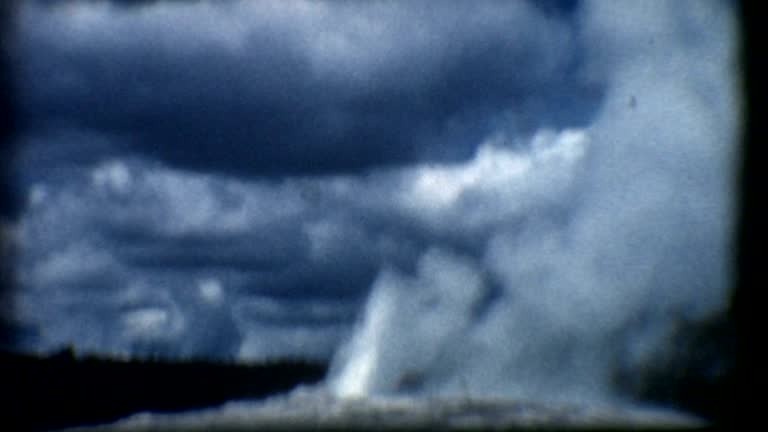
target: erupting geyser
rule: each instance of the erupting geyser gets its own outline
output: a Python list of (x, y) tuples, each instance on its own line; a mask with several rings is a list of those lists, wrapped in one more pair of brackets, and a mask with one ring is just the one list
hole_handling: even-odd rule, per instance
[[(723, 311), (728, 301), (734, 145), (738, 121), (731, 70), (730, 18), (714, 3), (687, 4), (684, 8), (673, 2), (626, 3), (622, 9), (595, 1), (585, 6), (585, 27), (608, 60), (601, 63), (609, 83), (602, 107), (588, 128), (555, 133), (543, 129), (512, 149), (493, 145), (520, 138), (497, 136), (479, 148), (475, 158), (461, 165), (421, 168), (406, 198), (419, 191), (423, 195), (421, 211), (429, 214), (429, 223), (442, 224), (477, 241), (479, 252), (472, 256), (434, 247), (422, 255), (414, 272), (384, 269), (377, 276), (357, 331), (335, 357), (329, 386), (339, 396), (406, 395), (435, 396), (497, 396), (542, 400), (617, 401), (620, 396), (614, 379), (618, 368), (639, 369), (669, 349), (669, 336), (681, 323), (706, 319)], [(658, 29), (651, 44), (645, 30)]]
[[(571, 401), (612, 405), (633, 399), (656, 400), (631, 387), (653, 387), (643, 371), (679, 354), (688, 337), (678, 329), (710, 322), (728, 309), (737, 145), (740, 118), (734, 2), (723, 0), (356, 2), (313, 1), (135, 2), (125, 0), (58, 2), (32, 0), (18, 3), (18, 32), (11, 45), (18, 67), (18, 95), (25, 120), (19, 133), (18, 174), (23, 205), (16, 228), (20, 247), (15, 326), (23, 330), (19, 349), (45, 353), (71, 346), (80, 353), (261, 362), (292, 357), (332, 363), (325, 385), (296, 397), (353, 409), (369, 403), (415, 401), (419, 417), (436, 401), (451, 411), (456, 401), (529, 401), (544, 407), (562, 407)], [(720, 350), (713, 348), (712, 375), (716, 378)], [(271, 407), (291, 414), (291, 399)]]

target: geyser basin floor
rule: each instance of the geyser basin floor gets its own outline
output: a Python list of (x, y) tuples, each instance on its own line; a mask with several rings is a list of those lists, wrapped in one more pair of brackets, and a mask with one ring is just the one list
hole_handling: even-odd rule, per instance
[(272, 398), (263, 402), (249, 401), (231, 402), (218, 408), (177, 414), (138, 414), (113, 424), (76, 430), (85, 431), (226, 431), (277, 429), (297, 430), (310, 429), (397, 430), (406, 429), (445, 430), (500, 429), (507, 430), (554, 427), (558, 428), (697, 428), (705, 425), (701, 420), (681, 413), (657, 409), (630, 407), (596, 407), (574, 404), (552, 403), (548, 404), (502, 399), (480, 398), (384, 398), (338, 399), (321, 390), (300, 389), (289, 395)]

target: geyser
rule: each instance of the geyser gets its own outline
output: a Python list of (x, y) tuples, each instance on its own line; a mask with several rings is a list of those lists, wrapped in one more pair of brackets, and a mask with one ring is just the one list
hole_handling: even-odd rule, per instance
[(615, 401), (620, 390), (616, 375), (642, 378), (644, 368), (667, 356), (676, 328), (718, 315), (728, 307), (733, 168), (739, 117), (735, 63), (734, 3), (726, 0), (358, 2), (308, 1), (148, 2), (141, 7), (121, 7), (125, 0), (62, 2), (21, 1), (12, 49), (18, 61), (18, 98), (25, 117), (17, 160), (20, 196), (25, 200), (16, 230), (20, 249), (15, 326), (25, 330), (20, 349), (46, 353), (71, 345), (81, 353), (267, 361), (297, 357), (333, 363), (327, 386), (339, 396), (407, 395), (427, 405), (432, 397), (451, 397)]
[[(494, 136), (465, 164), (422, 168), (413, 189), (421, 192), (425, 219), (472, 237), (481, 244), (480, 254), (466, 254), (446, 248), (432, 248), (421, 255), (416, 270), (382, 269), (375, 281), (356, 331), (335, 357), (329, 384), (335, 395), (346, 397), (389, 395), (508, 397), (541, 400), (617, 401), (619, 396), (613, 377), (619, 368), (639, 369), (669, 349), (669, 335), (683, 322), (704, 320), (723, 311), (728, 303), (730, 242), (733, 219), (733, 165), (739, 119), (733, 73), (733, 22), (724, 2), (628, 2), (621, 5), (587, 1), (579, 11), (588, 50), (585, 71), (609, 82), (600, 111), (585, 129), (556, 132), (542, 129), (522, 144), (520, 136)], [(507, 163), (486, 163), (487, 154)], [(516, 146), (497, 146), (499, 142), (517, 142)]]

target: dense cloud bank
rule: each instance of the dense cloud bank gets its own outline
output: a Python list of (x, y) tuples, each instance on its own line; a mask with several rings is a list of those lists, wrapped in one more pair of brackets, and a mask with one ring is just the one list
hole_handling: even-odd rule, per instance
[(465, 392), (536, 397), (603, 397), (611, 392), (611, 370), (648, 362), (678, 322), (709, 317), (728, 306), (733, 167), (739, 116), (735, 90), (733, 17), (729, 3), (712, 1), (602, 2), (156, 2), (126, 8), (118, 2), (27, 2), (21, 7), (16, 48), (26, 129), (17, 166), (27, 205), (18, 231), (23, 245), (19, 320), (37, 332), (26, 340), (27, 349), (48, 350), (70, 343), (83, 350), (148, 355), (230, 357), (254, 359), (291, 355), (334, 360), (332, 387), (339, 394)]
[(601, 85), (580, 72), (581, 46), (574, 23), (553, 12), (545, 13), (532, 2), (456, 2), (440, 6), (425, 1), (392, 5), (385, 2), (238, 2), (158, 2), (149, 6), (125, 9), (108, 2), (65, 4), (46, 8), (32, 3), (20, 13), (22, 66), (25, 113), (32, 129), (55, 134), (68, 127), (108, 135), (108, 139), (179, 166), (252, 176), (360, 171), (377, 165), (467, 159), (482, 138), (500, 128), (528, 131), (545, 123), (584, 123), (597, 106)]

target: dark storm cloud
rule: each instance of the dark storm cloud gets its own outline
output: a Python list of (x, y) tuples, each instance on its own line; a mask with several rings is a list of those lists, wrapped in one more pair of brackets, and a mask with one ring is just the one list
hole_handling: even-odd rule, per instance
[(19, 19), (22, 99), (29, 127), (39, 132), (69, 128), (120, 138), (132, 150), (187, 168), (256, 175), (359, 171), (376, 165), (431, 160), (460, 160), (472, 155), (475, 143), (504, 124), (524, 131), (548, 124), (585, 123), (598, 105), (600, 88), (578, 75), (581, 49), (576, 27), (567, 18), (574, 12), (536, 2), (456, 2), (438, 8), (433, 2), (153, 2), (138, 8), (119, 8), (108, 2), (77, 2), (45, 7), (36, 2), (27, 3)]
[[(351, 322), (381, 262), (398, 251), (391, 248), (386, 251), (372, 243), (372, 231), (345, 211), (332, 207), (334, 201), (324, 189), (312, 191), (305, 180), (282, 183), (245, 183), (232, 179), (173, 171), (140, 159), (106, 161), (86, 170), (69, 169), (69, 176), (38, 178), (27, 194), (26, 213), (19, 234), (24, 247), (20, 278), (24, 288), (18, 319), (45, 330), (40, 336), (24, 341), (24, 346), (38, 351), (74, 342), (79, 350), (144, 355), (264, 358), (268, 355), (327, 356)], [(273, 345), (262, 346), (253, 342), (269, 333)]]
[(19, 26), (20, 92), (27, 121), (17, 165), (25, 207), (17, 230), (21, 245), (19, 322), (40, 329), (30, 348), (47, 352), (66, 344), (98, 352), (261, 359), (287, 355), (335, 360), (330, 388), (340, 394), (397, 393), (404, 378), (419, 375), (422, 395), (471, 394), (535, 397), (603, 398), (611, 393), (617, 363), (633, 366), (652, 362), (679, 321), (705, 319), (727, 307), (733, 137), (738, 127), (738, 99), (733, 86), (733, 24), (723, 3), (700, 1), (596, 2), (152, 2), (128, 9), (111, 2), (25, 3)]
[[(115, 157), (89, 166), (76, 164), (65, 170), (68, 175), (32, 176), (20, 236), (24, 245), (22, 281), (25, 287), (20, 319), (46, 329), (43, 336), (26, 342), (34, 349), (49, 349), (76, 342), (78, 349), (119, 353), (259, 358), (275, 355), (328, 356), (349, 329), (377, 274), (385, 267), (411, 274), (420, 255), (435, 245), (481, 256), (488, 238), (499, 227), (543, 209), (536, 201), (540, 195), (565, 197), (571, 165), (580, 157), (585, 137), (576, 131), (560, 136), (547, 132), (539, 138), (540, 155), (513, 154), (507, 149), (485, 150), (464, 164), (397, 168), (367, 175), (253, 181), (174, 170), (144, 159)], [(514, 183), (530, 172), (534, 161), (541, 171), (522, 187)], [(198, 331), (194, 323), (202, 319), (217, 330)], [(229, 341), (225, 350), (216, 334)], [(27, 153), (41, 156), (33, 145)], [(35, 163), (24, 156), (22, 166)], [(268, 336), (273, 345), (259, 340)], [(93, 140), (83, 138), (82, 147)]]

